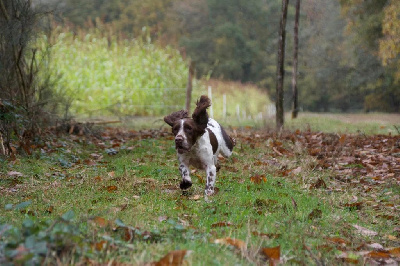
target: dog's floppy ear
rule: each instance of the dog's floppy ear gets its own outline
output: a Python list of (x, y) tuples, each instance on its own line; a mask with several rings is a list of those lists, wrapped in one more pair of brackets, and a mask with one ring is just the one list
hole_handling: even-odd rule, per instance
[(192, 118), (202, 131), (206, 129), (209, 117), (208, 118), (207, 108), (212, 105), (211, 104), (211, 100), (207, 97), (208, 96), (202, 95), (198, 101), (196, 103), (196, 107), (192, 115)]
[(170, 115), (164, 117), (164, 121), (169, 125), (172, 127), (175, 122), (176, 121), (185, 118), (189, 117), (188, 116), (188, 112), (184, 110), (182, 110), (175, 112), (170, 114)]

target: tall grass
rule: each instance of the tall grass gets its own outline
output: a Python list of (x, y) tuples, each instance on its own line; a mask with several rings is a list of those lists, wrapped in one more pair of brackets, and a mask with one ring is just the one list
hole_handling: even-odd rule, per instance
[[(144, 35), (134, 39), (123, 38), (113, 32), (111, 28), (103, 26), (99, 28), (92, 28), (85, 31), (74, 32), (65, 28), (56, 28), (51, 37), (42, 39), (42, 44), (49, 42), (53, 44), (51, 48), (52, 61), (51, 68), (57, 78), (56, 87), (57, 92), (64, 94), (72, 100), (70, 111), (73, 115), (84, 116), (124, 116), (128, 115), (155, 116), (165, 115), (170, 112), (184, 108), (188, 70), (187, 64), (178, 51), (171, 47), (161, 47), (153, 43)], [(227, 94), (226, 116), (241, 120), (256, 116), (261, 112), (265, 112), (268, 101), (268, 95), (254, 86), (232, 83), (225, 83), (213, 81), (204, 81), (194, 80), (194, 85), (192, 99), (192, 111), (197, 98), (202, 94), (207, 94), (207, 86), (211, 85), (213, 89), (213, 107), (216, 118), (223, 118), (223, 94)]]
[[(75, 113), (87, 113), (98, 112), (116, 114), (124, 113), (128, 114), (153, 115), (158, 114), (167, 107), (184, 106), (184, 97), (172, 97), (182, 93), (186, 84), (187, 66), (177, 50), (169, 47), (161, 48), (142, 38), (134, 39), (120, 39), (115, 35), (109, 32), (103, 32), (99, 29), (93, 28), (85, 32), (76, 33), (58, 28), (54, 33), (55, 37), (50, 41), (54, 43), (51, 49), (52, 57), (51, 67), (58, 78), (56, 90), (74, 99), (71, 111)], [(48, 41), (44, 37), (43, 42)]]

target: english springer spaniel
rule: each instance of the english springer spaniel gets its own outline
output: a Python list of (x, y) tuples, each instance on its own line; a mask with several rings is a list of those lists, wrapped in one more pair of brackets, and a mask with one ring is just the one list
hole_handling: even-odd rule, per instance
[(214, 193), (214, 187), (216, 179), (216, 173), (220, 167), (218, 163), (218, 154), (220, 153), (225, 157), (229, 157), (232, 153), (233, 148), (235, 145), (235, 140), (228, 135), (220, 124), (213, 119), (208, 117), (207, 108), (212, 104), (208, 97), (203, 95), (196, 103), (197, 106), (194, 111), (191, 119), (188, 115), (188, 112), (183, 110), (175, 112), (169, 115), (164, 117), (164, 121), (172, 127), (172, 131), (175, 136), (175, 146), (179, 162), (179, 170), (182, 177), (180, 188), (184, 190), (192, 186), (192, 182), (189, 174), (190, 172), (189, 165), (194, 166), (196, 168), (205, 170), (207, 175), (205, 191), (205, 197)]

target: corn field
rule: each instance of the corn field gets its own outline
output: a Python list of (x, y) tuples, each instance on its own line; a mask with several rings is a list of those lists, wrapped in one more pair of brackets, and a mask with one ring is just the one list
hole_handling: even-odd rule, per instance
[(75, 114), (88, 114), (101, 112), (102, 114), (121, 115), (125, 114), (138, 115), (158, 115), (165, 112), (166, 108), (173, 109), (180, 108), (184, 105), (187, 74), (187, 66), (178, 51), (169, 47), (161, 48), (144, 39), (119, 40), (117, 36), (102, 33), (99, 29), (92, 29), (85, 33), (75, 34), (73, 32), (57, 29), (51, 38), (43, 37), (41, 41), (44, 48), (46, 43), (51, 42), (51, 64), (50, 68), (53, 72), (57, 92), (69, 97), (72, 103), (70, 111)]
[[(120, 117), (136, 115), (141, 116), (159, 116), (184, 108), (185, 103), (188, 68), (187, 64), (177, 50), (170, 47), (161, 47), (154, 44), (145, 36), (135, 39), (128, 39), (120, 37), (112, 32), (110, 28), (91, 28), (90, 30), (74, 32), (68, 29), (56, 28), (51, 36), (43, 36), (39, 43), (43, 49), (50, 46), (51, 54), (50, 67), (56, 92), (68, 99), (70, 104), (68, 112), (74, 116), (116, 116)], [(261, 112), (265, 114), (269, 100), (267, 94), (254, 86), (230, 82), (204, 81), (194, 80), (192, 98), (192, 109), (197, 98), (202, 94), (207, 94), (207, 88), (210, 84), (213, 88), (213, 106), (216, 118), (234, 117), (242, 120), (251, 117), (259, 117)], [(227, 102), (223, 108), (223, 97), (225, 93)]]

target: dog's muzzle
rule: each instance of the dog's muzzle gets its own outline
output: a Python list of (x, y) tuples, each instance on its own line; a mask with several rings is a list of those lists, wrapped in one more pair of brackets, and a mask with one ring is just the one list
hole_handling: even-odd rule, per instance
[(179, 153), (183, 153), (189, 151), (188, 147), (186, 147), (183, 136), (181, 135), (177, 135), (175, 138), (175, 147), (178, 152)]

